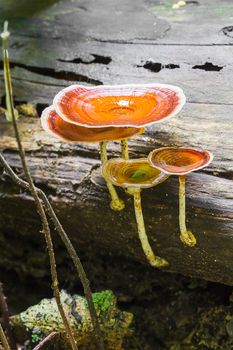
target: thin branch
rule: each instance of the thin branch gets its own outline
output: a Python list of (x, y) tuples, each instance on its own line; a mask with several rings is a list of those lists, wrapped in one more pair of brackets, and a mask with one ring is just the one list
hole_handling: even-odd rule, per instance
[[(69, 321), (66, 314), (61, 301), (59, 287), (57, 272), (56, 267), (56, 263), (52, 240), (48, 221), (43, 206), (35, 188), (26, 160), (24, 149), (23, 149), (19, 132), (14, 110), (13, 98), (11, 86), (11, 80), (7, 47), (7, 44), (3, 44), (3, 58), (6, 63), (4, 69), (6, 66), (6, 73), (4, 77), (6, 85), (6, 90), (9, 97), (9, 109), (8, 111), (11, 117), (15, 133), (16, 140), (18, 145), (19, 152), (25, 176), (28, 182), (30, 191), (35, 201), (35, 205), (38, 213), (41, 219), (43, 230), (47, 246), (50, 264), (51, 275), (52, 281), (52, 287), (57, 306), (64, 324), (67, 334), (68, 339), (71, 346), (72, 350), (77, 350), (76, 344)], [(8, 41), (9, 34), (6, 38), (2, 37), (3, 43)]]
[(52, 340), (58, 333), (56, 332), (52, 332), (42, 340), (37, 346), (32, 349), (34, 350), (40, 350)]
[[(16, 177), (17, 176), (9, 166), (8, 168), (9, 174), (18, 185), (30, 191), (30, 181), (33, 186), (33, 190), (37, 196), (38, 194), (43, 202), (47, 212), (51, 218), (55, 227), (67, 250), (73, 262), (81, 281), (87, 301), (91, 319), (93, 326), (96, 342), (97, 345), (100, 350), (104, 350), (104, 343), (99, 324), (98, 318), (94, 304), (91, 291), (89, 282), (82, 264), (68, 236), (63, 228), (52, 207), (47, 197), (43, 191), (35, 187), (33, 183), (31, 175), (26, 162), (24, 149), (23, 149), (17, 125), (16, 118), (13, 118), (13, 125), (15, 130), (16, 138), (24, 171), (27, 179), (28, 183)], [(11, 111), (13, 108), (13, 115), (14, 113), (12, 93), (11, 96)], [(2, 160), (6, 167), (7, 163), (3, 158)], [(9, 74), (8, 80), (12, 81)]]
[(2, 343), (3, 347), (4, 350), (11, 350), (7, 339), (2, 327), (1, 322), (0, 325), (0, 339)]
[(6, 298), (4, 294), (3, 287), (2, 283), (0, 281), (0, 309), (2, 312), (2, 319), (6, 334), (7, 334), (10, 346), (12, 350), (17, 350), (17, 346), (12, 333), (12, 324), (10, 320), (9, 312), (8, 307), (6, 300)]

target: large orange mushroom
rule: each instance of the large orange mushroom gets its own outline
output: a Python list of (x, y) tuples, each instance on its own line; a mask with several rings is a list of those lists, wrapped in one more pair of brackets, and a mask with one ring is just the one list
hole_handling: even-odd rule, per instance
[(155, 267), (161, 267), (165, 266), (169, 263), (164, 259), (155, 255), (151, 247), (146, 233), (141, 203), (141, 190), (155, 186), (161, 183), (167, 179), (168, 175), (158, 169), (152, 167), (147, 159), (141, 158), (143, 159), (124, 160), (126, 159), (111, 159), (104, 164), (102, 170), (104, 178), (113, 184), (127, 189), (134, 195), (134, 203), (135, 215), (138, 228), (138, 235), (141, 242), (142, 248), (147, 259), (150, 264)]
[[(45, 109), (42, 114), (41, 119), (41, 124), (45, 131), (58, 138), (66, 142), (99, 142), (101, 150), (101, 158), (102, 164), (107, 161), (106, 144), (108, 141), (117, 140), (122, 140), (144, 132), (144, 128), (124, 127), (112, 127), (90, 128), (85, 127), (69, 123), (60, 117), (58, 113), (55, 110), (53, 106), (50, 106)], [(122, 210), (124, 207), (124, 202), (119, 198), (117, 193), (113, 185), (109, 182), (107, 182), (107, 186), (109, 190), (111, 197), (111, 203), (110, 205), (113, 210)]]
[(151, 165), (169, 175), (179, 175), (179, 214), (180, 236), (181, 241), (188, 246), (192, 246), (196, 245), (196, 239), (191, 231), (187, 230), (186, 226), (185, 211), (185, 189), (186, 175), (190, 173), (201, 169), (209, 165), (213, 158), (213, 155), (209, 152), (205, 150), (196, 149), (192, 148), (183, 148), (166, 147), (162, 148), (156, 149), (150, 153), (148, 158)]
[[(175, 86), (155, 83), (157, 84), (141, 84), (122, 85), (86, 87), (81, 85), (72, 85), (60, 91), (54, 98), (53, 104), (58, 114), (67, 122), (91, 128), (108, 127), (143, 127), (151, 124), (158, 123), (178, 113), (182, 108), (185, 102), (185, 96), (181, 88)], [(128, 159), (128, 149), (127, 140), (122, 140), (122, 157)]]

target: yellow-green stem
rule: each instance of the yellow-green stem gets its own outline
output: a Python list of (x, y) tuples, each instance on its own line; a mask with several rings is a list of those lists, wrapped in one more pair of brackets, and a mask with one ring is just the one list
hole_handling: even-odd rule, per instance
[[(128, 139), (123, 139), (125, 140), (121, 140), (121, 155), (123, 159), (128, 160), (129, 158), (128, 143)], [(131, 189), (126, 188), (124, 189), (127, 194), (132, 195), (134, 194), (129, 190)]]
[[(119, 211), (124, 209), (125, 205), (123, 201), (119, 198), (115, 188), (110, 182), (106, 180), (106, 184), (108, 188), (111, 197), (111, 201), (110, 206), (112, 210)], [(100, 142), (100, 148), (101, 160), (102, 166), (107, 160), (107, 142)]]
[(7, 339), (4, 332), (1, 323), (0, 325), (0, 339), (3, 346), (4, 350), (11, 350)]
[[(5, 116), (6, 114), (6, 119), (10, 122), (12, 122), (12, 117), (10, 112), (11, 96), (12, 95), (13, 95), (11, 78), (10, 73), (10, 69), (8, 53), (8, 41), (10, 34), (8, 31), (8, 23), (6, 20), (4, 23), (4, 29), (2, 34), (1, 35), (3, 47), (3, 59), (4, 75), (5, 91), (6, 97), (5, 101), (6, 105), (6, 111)], [(17, 110), (14, 110), (16, 119), (18, 119), (18, 114)]]
[(168, 265), (168, 263), (166, 260), (155, 255), (149, 243), (145, 228), (143, 215), (142, 211), (141, 200), (141, 191), (142, 190), (138, 189), (134, 191), (134, 203), (135, 213), (138, 229), (138, 235), (141, 242), (141, 245), (147, 259), (151, 266), (156, 267), (162, 267)]
[(179, 178), (179, 217), (180, 235), (180, 239), (184, 244), (189, 246), (192, 247), (196, 245), (196, 239), (192, 232), (188, 230), (187, 231), (186, 222), (186, 209), (185, 194), (185, 190), (186, 176), (184, 175), (180, 175)]
[(128, 144), (128, 140), (126, 139), (122, 140), (121, 141), (121, 150), (122, 158), (127, 160), (128, 159), (129, 159)]

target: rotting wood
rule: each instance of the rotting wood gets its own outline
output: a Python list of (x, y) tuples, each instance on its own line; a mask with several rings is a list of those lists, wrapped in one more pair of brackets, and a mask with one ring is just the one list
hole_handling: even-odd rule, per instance
[[(97, 146), (92, 145), (61, 143), (55, 139), (48, 137), (40, 127), (38, 120), (33, 118), (29, 119), (23, 118), (20, 123), (24, 144), (33, 176), (37, 184), (47, 191), (61, 218), (76, 244), (84, 249), (86, 240), (92, 242), (93, 246), (100, 247), (102, 251), (133, 258), (145, 262), (136, 235), (136, 225), (134, 220), (132, 199), (127, 199), (127, 209), (120, 213), (115, 213), (110, 210), (108, 195), (105, 184), (100, 175), (99, 170), (100, 165)], [(221, 161), (221, 150), (217, 151), (215, 161), (204, 172), (190, 174), (187, 183), (187, 214), (189, 222), (189, 226), (196, 235), (198, 243), (196, 248), (185, 248), (179, 240), (178, 209), (178, 183), (175, 176), (156, 188), (146, 190), (143, 194), (143, 205), (146, 225), (151, 243), (160, 256), (167, 258), (170, 263), (169, 270), (226, 283), (233, 284), (231, 263), (233, 246), (232, 240), (233, 220), (232, 208), (233, 204), (232, 185), (232, 172), (229, 161), (231, 149), (229, 144), (229, 151), (226, 146), (225, 163)], [(208, 127), (208, 135), (205, 130), (191, 133), (188, 137), (190, 125), (193, 119), (190, 114), (183, 119), (181, 115), (149, 132), (146, 136), (137, 137), (129, 143), (132, 156), (146, 155), (153, 147), (161, 145), (176, 144), (169, 135), (169, 131), (176, 125), (180, 133), (174, 132), (179, 139), (178, 145), (187, 144), (187, 137), (194, 145), (213, 146), (213, 140), (218, 144), (230, 135), (230, 126), (226, 131), (225, 137), (219, 133), (214, 121), (204, 121)], [(7, 228), (19, 227), (23, 236), (34, 219), (32, 214), (31, 199), (12, 186), (5, 176), (2, 176), (0, 205), (1, 209), (1, 226), (5, 232)], [(20, 163), (16, 152), (10, 124), (3, 122), (0, 127), (3, 135), (0, 146), (12, 166), (20, 171)], [(115, 157), (120, 146), (116, 143), (112, 143), (109, 148), (110, 154)], [(186, 126), (187, 130), (183, 128), (179, 129), (179, 122)], [(22, 204), (20, 212), (14, 209)], [(125, 198), (125, 194), (119, 189), (121, 196)], [(198, 124), (201, 128), (201, 119)], [(197, 106), (196, 114), (199, 115)]]

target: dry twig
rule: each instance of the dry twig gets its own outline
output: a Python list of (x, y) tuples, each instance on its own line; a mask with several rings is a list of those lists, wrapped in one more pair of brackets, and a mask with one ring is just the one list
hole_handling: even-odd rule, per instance
[(2, 283), (0, 281), (0, 309), (2, 312), (2, 319), (6, 334), (7, 335), (10, 347), (13, 350), (17, 350), (17, 346), (12, 333), (12, 325), (10, 319), (8, 307), (6, 300), (6, 298), (4, 294), (3, 287)]
[(53, 332), (51, 333), (42, 340), (37, 346), (32, 349), (35, 350), (40, 350), (49, 342), (53, 339), (54, 339), (54, 337), (58, 334), (55, 332)]

